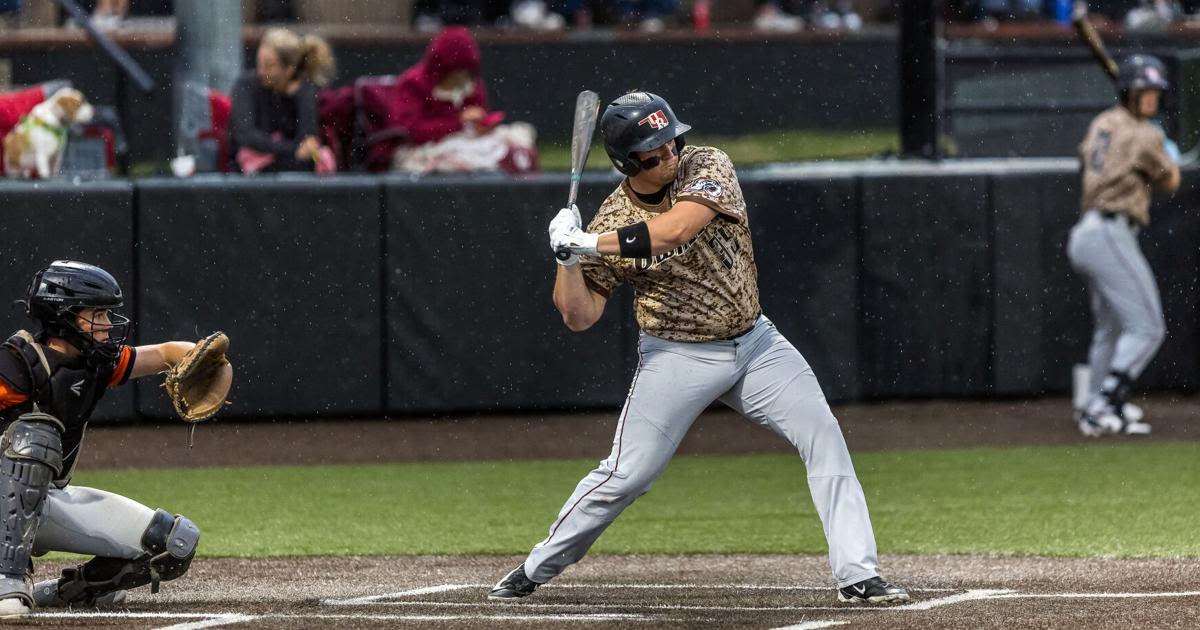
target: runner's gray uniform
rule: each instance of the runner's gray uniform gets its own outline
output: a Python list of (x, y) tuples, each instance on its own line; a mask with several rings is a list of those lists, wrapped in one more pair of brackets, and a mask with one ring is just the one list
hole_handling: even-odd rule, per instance
[(1131, 382), (1139, 377), (1165, 338), (1165, 326), (1158, 288), (1151, 270), (1139, 246), (1137, 236), (1142, 226), (1148, 225), (1152, 185), (1165, 181), (1176, 167), (1164, 148), (1163, 130), (1132, 115), (1124, 106), (1117, 105), (1096, 116), (1079, 148), (1081, 164), (1081, 218), (1071, 230), (1067, 251), (1072, 266), (1087, 284), (1095, 327), (1089, 352), (1090, 375), (1088, 408), (1092, 414), (1104, 404), (1102, 393), (1106, 380), (1115, 388), (1114, 373)]

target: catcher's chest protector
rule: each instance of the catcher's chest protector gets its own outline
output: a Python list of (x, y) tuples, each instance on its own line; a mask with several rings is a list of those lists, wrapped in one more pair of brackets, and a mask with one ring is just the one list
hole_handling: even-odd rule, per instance
[(40, 410), (57, 418), (66, 427), (62, 439), (63, 465), (61, 478), (54, 483), (61, 488), (69, 481), (88, 420), (107, 389), (107, 373), (112, 370), (68, 366), (62, 363), (62, 355), (38, 344), (25, 335), (18, 333), (7, 340), (4, 345), (17, 351), (27, 365), (32, 385), (30, 400), (2, 411), (5, 427), (20, 415), (31, 410), (35, 401)]

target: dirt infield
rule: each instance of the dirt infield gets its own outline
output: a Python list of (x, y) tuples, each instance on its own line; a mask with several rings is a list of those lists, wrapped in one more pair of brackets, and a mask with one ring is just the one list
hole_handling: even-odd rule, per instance
[(185, 578), (164, 586), (158, 596), (138, 591), (120, 610), (43, 611), (19, 624), (27, 627), (202, 628), (499, 628), (619, 627), (626, 628), (860, 628), (1193, 627), (1200, 614), (1200, 574), (1195, 563), (1166, 560), (1128, 560), (890, 556), (883, 559), (888, 576), (911, 587), (915, 600), (904, 606), (867, 607), (837, 603), (824, 557), (764, 556), (625, 557), (597, 556), (580, 563), (553, 583), (518, 602), (494, 603), (486, 600), (487, 587), (521, 559), (467, 557), (338, 558), (199, 561)]
[[(28, 627), (197, 629), (206, 628), (563, 628), (867, 628), (1194, 627), (1200, 616), (1200, 561), (966, 557), (962, 556), (883, 556), (885, 576), (910, 588), (915, 600), (906, 606), (866, 607), (838, 604), (824, 556), (591, 556), (525, 601), (488, 603), (487, 588), (521, 559), (514, 557), (289, 558), (246, 560), (200, 558), (190, 573), (153, 596), (141, 589), (119, 610), (42, 611), (14, 625)], [(542, 457), (601, 457), (610, 446), (616, 413), (563, 416), (471, 417), (429, 420), (214, 423), (200, 428), (192, 451), (184, 449), (184, 429), (178, 425), (99, 427), (89, 433), (80, 468), (454, 461)], [(1034, 401), (891, 403), (836, 407), (852, 452), (893, 449), (1096, 443), (1080, 436), (1070, 422), (1070, 405), (1064, 398)], [(682, 454), (788, 452), (788, 444), (727, 412), (710, 412), (700, 419), (679, 450)], [(1200, 401), (1161, 398), (1144, 401), (1148, 418), (1155, 426), (1153, 441), (1200, 439)], [(41, 579), (59, 570), (52, 562), (38, 566)]]

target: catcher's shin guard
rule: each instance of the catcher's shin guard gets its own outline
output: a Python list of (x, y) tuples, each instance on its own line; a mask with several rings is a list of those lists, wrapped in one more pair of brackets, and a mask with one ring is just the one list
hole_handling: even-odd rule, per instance
[(29, 581), (30, 557), (50, 483), (62, 470), (61, 423), (52, 416), (37, 411), (20, 415), (8, 428), (3, 436), (3, 450), (0, 454), (0, 538), (0, 599), (17, 598), (33, 605)]
[(64, 605), (94, 605), (98, 599), (119, 590), (127, 590), (150, 584), (152, 593), (158, 593), (159, 582), (173, 580), (186, 573), (195, 554), (200, 532), (196, 525), (184, 516), (171, 514), (159, 508), (142, 536), (142, 545), (146, 553), (134, 559), (96, 557), (81, 565), (63, 570), (63, 574), (57, 583), (57, 599)]

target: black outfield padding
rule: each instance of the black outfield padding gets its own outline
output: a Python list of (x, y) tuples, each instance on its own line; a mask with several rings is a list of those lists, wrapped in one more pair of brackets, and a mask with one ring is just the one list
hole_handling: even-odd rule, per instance
[(861, 356), (863, 395), (869, 398), (971, 396), (988, 393), (991, 292), (987, 178), (981, 175), (887, 176), (863, 177)]
[[(326, 179), (282, 177), (143, 182), (138, 186), (139, 275), (143, 298), (138, 312), (144, 338), (194, 340), (215, 330), (224, 330), (231, 339), (230, 357), (236, 376), (223, 417), (253, 416), (378, 414), (381, 408), (383, 381), (380, 312), (381, 223), (378, 180), (367, 178)], [(140, 412), (157, 418), (172, 415), (172, 409), (156, 378), (139, 384)]]
[(992, 177), (993, 241), (994, 246), (993, 373), (995, 393), (1009, 395), (1035, 395), (1050, 390), (1063, 391), (1070, 387), (1071, 365), (1086, 359), (1087, 330), (1090, 320), (1082, 283), (1071, 271), (1065, 257), (1066, 234), (1078, 215), (1078, 174), (1072, 170), (1054, 172), (997, 174)]
[(859, 206), (857, 179), (846, 176), (829, 178), (804, 178), (785, 180), (745, 177), (741, 180), (754, 239), (756, 265), (759, 272), (760, 299), (764, 312), (811, 364), (827, 398), (838, 402), (860, 398), (858, 351), (858, 305), (859, 255), (857, 231)]
[[(11, 304), (15, 300), (24, 299), (33, 274), (58, 259), (71, 259), (98, 265), (112, 274), (121, 286), (125, 297), (124, 313), (131, 316), (135, 311), (137, 294), (134, 275), (132, 203), (133, 187), (131, 183), (114, 181), (75, 185), (52, 183), (5, 183), (2, 188), (5, 234), (2, 258), (6, 272), (0, 280), (0, 322), (0, 337), (6, 338), (20, 328), (37, 332), (37, 324), (25, 317), (23, 307)], [(134, 413), (133, 387), (121, 387), (110, 391), (99, 404), (92, 419), (98, 421), (131, 419)], [(147, 339), (134, 325), (132, 343)]]
[(1172, 195), (1157, 194), (1151, 208), (1151, 225), (1140, 234), (1139, 242), (1157, 280), (1166, 324), (1166, 337), (1157, 355), (1153, 358), (1139, 381), (1138, 390), (1151, 389), (1195, 390), (1200, 384), (1200, 336), (1196, 326), (1200, 319), (1200, 252), (1197, 245), (1200, 241), (1200, 190), (1196, 189), (1197, 179), (1195, 171), (1188, 171), (1178, 192)]
[[(622, 304), (610, 304), (602, 320), (583, 334), (569, 332), (552, 303), (551, 292), (557, 267), (548, 241), (547, 224), (566, 200), (566, 187), (498, 178), (448, 183), (385, 184), (388, 244), (387, 268), (388, 410), (395, 413), (559, 409), (620, 405), (629, 382), (629, 357), (635, 353)], [(606, 178), (581, 185), (579, 204), (587, 222), (605, 195), (615, 187), (615, 180)]]

